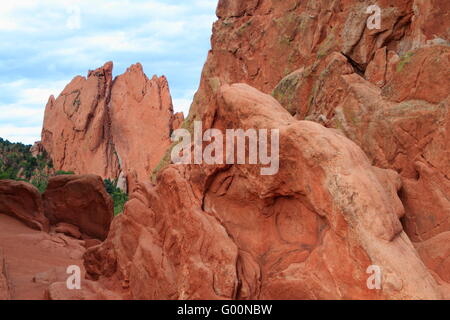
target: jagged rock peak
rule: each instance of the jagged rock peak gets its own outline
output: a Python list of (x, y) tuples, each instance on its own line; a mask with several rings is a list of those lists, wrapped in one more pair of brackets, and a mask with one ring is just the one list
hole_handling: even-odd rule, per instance
[(125, 176), (132, 173), (139, 180), (148, 178), (170, 144), (169, 137), (174, 119), (173, 108), (168, 81), (165, 76), (149, 79), (145, 74), (142, 66), (139, 62), (129, 67), (124, 74), (118, 76), (113, 80), (113, 62), (107, 62), (102, 67), (88, 71), (87, 77), (76, 76), (56, 99), (51, 95), (46, 108), (42, 133), (42, 144), (52, 159), (56, 170), (72, 171), (78, 174), (96, 174), (106, 178), (116, 179), (123, 172)]

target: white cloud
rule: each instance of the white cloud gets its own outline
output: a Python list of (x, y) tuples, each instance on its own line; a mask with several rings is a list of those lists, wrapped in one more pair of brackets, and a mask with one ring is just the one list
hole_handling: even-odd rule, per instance
[(200, 7), (211, 10), (215, 11), (217, 4), (218, 1), (216, 0), (194, 0), (195, 6)]
[(190, 107), (192, 103), (196, 90), (194, 89), (192, 90), (187, 90), (180, 92), (178, 96), (177, 97), (172, 99), (173, 104), (174, 112), (183, 112), (186, 118), (189, 113)]
[[(178, 4), (168, 4), (162, 1), (98, 0), (94, 2), (91, 0), (22, 0), (3, 3), (0, 9), (0, 30), (12, 31), (41, 32), (51, 30), (55, 30), (55, 25), (69, 29), (79, 29), (83, 27), (86, 20), (93, 16), (99, 17), (105, 20), (111, 20), (138, 17), (147, 17), (148, 20), (165, 18), (175, 21), (180, 18), (184, 17), (193, 6), (188, 2), (181, 2)], [(198, 6), (205, 7), (204, 1), (198, 1)]]
[(67, 80), (61, 81), (43, 81), (38, 83), (25, 79), (21, 79), (12, 82), (0, 84), (0, 92), (9, 92), (14, 96), (13, 103), (5, 104), (0, 104), (0, 137), (7, 139), (13, 142), (22, 142), (27, 144), (31, 144), (35, 141), (41, 140), (40, 138), (46, 102), (47, 103), (51, 94), (57, 96), (68, 82)]
[(186, 118), (187, 114), (188, 116), (190, 106), (192, 102), (192, 99), (186, 99), (180, 98), (182, 99), (173, 99), (173, 102), (174, 112), (183, 112)]
[(0, 123), (2, 122), (16, 120), (24, 120), (30, 117), (34, 122), (36, 118), (37, 119), (42, 119), (44, 111), (42, 108), (38, 108), (28, 107), (21, 105), (11, 104), (13, 105), (0, 105)]
[(0, 137), (8, 140), (12, 142), (21, 142), (25, 144), (32, 144), (36, 141), (36, 137), (40, 137), (41, 127), (39, 126), (21, 127), (13, 125), (2, 125), (0, 128)]
[(59, 82), (49, 84), (49, 87), (44, 87), (46, 88), (41, 87), (23, 88), (20, 94), (21, 98), (18, 101), (18, 103), (28, 105), (45, 105), (52, 94), (56, 97), (61, 93), (64, 88), (70, 81), (57, 81)]
[(20, 79), (15, 81), (0, 83), (0, 91), (3, 93), (10, 93), (10, 95), (14, 96), (16, 105), (40, 105), (45, 106), (50, 95), (58, 96), (59, 94), (70, 81), (70, 79), (55, 81), (42, 80), (34, 81), (26, 79)]
[[(50, 94), (57, 96), (76, 74), (86, 75), (87, 70), (96, 68), (111, 60), (115, 63), (115, 74), (123, 71), (132, 63), (141, 62), (148, 75), (165, 74), (168, 78), (176, 111), (183, 111), (187, 116), (193, 95), (197, 88), (201, 70), (209, 48), (209, 41), (217, 0), (190, 0), (186, 1), (156, 0), (21, 0), (1, 2), (0, 10), (0, 101), (0, 136), (13, 140), (23, 135), (23, 141), (38, 140), (44, 109)], [(13, 129), (28, 127), (28, 131)]]

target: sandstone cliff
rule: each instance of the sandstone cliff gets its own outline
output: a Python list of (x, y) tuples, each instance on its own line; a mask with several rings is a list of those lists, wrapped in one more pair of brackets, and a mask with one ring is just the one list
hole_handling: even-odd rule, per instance
[[(218, 21), (214, 24), (211, 49), (203, 71), (201, 83), (192, 105), (187, 125), (196, 120), (203, 121), (204, 128), (280, 128), (280, 173), (271, 177), (260, 177), (258, 166), (233, 165), (215, 166), (168, 166), (160, 171), (155, 186), (148, 182), (139, 184), (121, 216), (114, 219), (108, 238), (101, 246), (90, 248), (85, 255), (86, 272), (100, 284), (129, 298), (144, 299), (279, 299), (381, 299), (438, 299), (450, 296), (448, 277), (450, 266), (448, 246), (435, 247), (450, 240), (449, 164), (449, 38), (448, 1), (397, 0), (376, 2), (381, 8), (381, 30), (368, 30), (366, 8), (376, 1), (220, 0), (217, 11)], [(365, 285), (369, 265), (378, 265), (383, 271), (381, 290), (371, 290)]]
[[(97, 174), (104, 178), (123, 179), (130, 177), (130, 182), (149, 179), (151, 173), (170, 144), (170, 135), (174, 118), (172, 104), (168, 83), (165, 77), (148, 79), (140, 64), (133, 65), (122, 75), (113, 80), (112, 75), (113, 64), (109, 62), (102, 67), (89, 73), (87, 78), (77, 76), (66, 87), (58, 98), (50, 97), (45, 112), (41, 143), (52, 159), (56, 170), (72, 171), (78, 174)], [(125, 189), (126, 184), (121, 183)]]

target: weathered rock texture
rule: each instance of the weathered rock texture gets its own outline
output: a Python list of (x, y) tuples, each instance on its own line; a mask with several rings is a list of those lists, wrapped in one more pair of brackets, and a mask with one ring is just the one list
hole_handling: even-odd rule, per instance
[(44, 153), (45, 149), (40, 141), (37, 142), (36, 141), (30, 149), (30, 151), (33, 157), (37, 157), (38, 155), (42, 155)]
[[(87, 273), (106, 287), (122, 293), (122, 297), (160, 299), (280, 299), (436, 299), (448, 297), (448, 247), (440, 244), (448, 242), (449, 220), (449, 92), (449, 2), (444, 0), (427, 1), (411, 0), (377, 1), (382, 10), (382, 30), (368, 30), (366, 8), (376, 1), (272, 1), (219, 0), (217, 12), (219, 19), (214, 25), (212, 44), (186, 127), (190, 128), (194, 120), (202, 120), (204, 128), (280, 128), (280, 172), (274, 176), (259, 176), (259, 166), (168, 166), (160, 171), (155, 185), (139, 184), (121, 217), (114, 220), (107, 240), (101, 246), (90, 248), (84, 256)], [(366, 269), (371, 265), (379, 265), (382, 271), (382, 289), (368, 290)]]
[(0, 301), (3, 300), (10, 300), (11, 298), (11, 293), (10, 284), (7, 272), (7, 266), (3, 251), (0, 247)]
[[(80, 231), (106, 240), (98, 245), (85, 244), (84, 264), (89, 279), (86, 290), (70, 295), (59, 281), (49, 286), (47, 294), (50, 299), (73, 298), (198, 299), (450, 299), (449, 259), (450, 227), (450, 145), (449, 80), (450, 76), (449, 21), (450, 2), (446, 0), (389, 0), (370, 1), (348, 0), (258, 0), (219, 0), (213, 32), (212, 45), (189, 116), (182, 126), (190, 131), (194, 120), (202, 120), (204, 129), (280, 129), (280, 171), (274, 176), (260, 176), (260, 165), (175, 165), (159, 166), (155, 185), (146, 179), (168, 147), (170, 131), (181, 126), (183, 118), (173, 115), (167, 81), (163, 78), (147, 79), (138, 63), (112, 82), (112, 63), (71, 82), (57, 99), (51, 98), (46, 110), (42, 143), (53, 159), (56, 169), (95, 173), (109, 178), (127, 177), (131, 196), (124, 213), (113, 220), (107, 236), (111, 215), (97, 213), (112, 210), (98, 177), (92, 188), (85, 188), (78, 177), (58, 177), (51, 181), (44, 199), (51, 223), (64, 222), (80, 227)], [(369, 30), (366, 26), (368, 6), (375, 3), (382, 8), (381, 30)], [(367, 268), (378, 265), (382, 272), (381, 288), (369, 290)]]
[(106, 238), (114, 213), (112, 197), (106, 191), (100, 176), (92, 175), (63, 175), (50, 178), (47, 189), (43, 195), (44, 208), (45, 214), (52, 225), (56, 225), (60, 223), (67, 223), (75, 226), (85, 235), (102, 240)]
[(111, 95), (110, 111), (112, 140), (119, 159), (120, 167), (123, 172), (128, 173), (135, 169), (138, 181), (150, 180), (150, 175), (171, 143), (170, 138), (172, 128), (173, 114), (172, 103), (168, 83), (165, 77), (148, 79), (144, 73), (141, 64), (132, 65), (123, 75), (118, 76), (115, 80)]
[[(133, 195), (122, 216), (114, 221), (108, 238), (102, 246), (89, 249), (85, 255), (85, 264), (88, 275), (103, 282), (120, 284), (123, 296), (138, 299), (335, 299), (355, 298), (437, 299), (442, 297), (437, 284), (423, 263), (404, 231), (399, 219), (405, 212), (396, 192), (401, 186), (399, 175), (393, 171), (372, 167), (369, 160), (358, 146), (337, 132), (308, 121), (297, 121), (272, 98), (247, 85), (239, 84), (219, 89), (214, 110), (209, 110), (214, 116), (210, 123), (214, 128), (280, 128), (281, 164), (279, 175), (260, 177), (260, 166), (198, 166), (186, 167), (170, 166), (160, 173), (156, 187), (143, 184)], [(383, 290), (369, 290), (366, 285), (368, 267), (374, 264), (383, 266)]]
[(110, 178), (118, 176), (119, 164), (111, 139), (110, 124), (108, 105), (110, 100), (112, 81), (112, 66), (111, 62), (96, 70), (90, 71), (87, 78), (79, 76), (75, 77), (66, 87), (56, 100), (52, 95), (46, 107), (42, 135), (42, 144), (52, 159), (56, 170), (72, 171), (76, 173), (91, 173)]
[(109, 62), (102, 67), (88, 73), (88, 78), (77, 76), (66, 87), (57, 99), (51, 96), (46, 107), (41, 143), (52, 159), (56, 170), (72, 171), (78, 174), (96, 174), (105, 178), (118, 179), (121, 173), (126, 178), (130, 171), (134, 170), (139, 180), (148, 179), (169, 145), (174, 118), (171, 97), (166, 77), (148, 79), (144, 73), (140, 64), (134, 65), (113, 81), (112, 74), (113, 63)]
[(38, 300), (45, 299), (45, 291), (53, 281), (66, 281), (69, 275), (66, 272), (68, 266), (76, 265), (80, 267), (83, 276), (83, 268), (82, 257), (85, 250), (83, 245), (83, 241), (74, 239), (61, 234), (50, 234), (46, 232), (31, 229), (16, 219), (2, 214), (0, 216), (0, 300), (6, 296), (14, 300)]
[(28, 183), (10, 180), (0, 180), (0, 214), (5, 214), (18, 219), (30, 227), (37, 230), (45, 231), (49, 231), (49, 222), (44, 214), (43, 205), (40, 193), (35, 187)]

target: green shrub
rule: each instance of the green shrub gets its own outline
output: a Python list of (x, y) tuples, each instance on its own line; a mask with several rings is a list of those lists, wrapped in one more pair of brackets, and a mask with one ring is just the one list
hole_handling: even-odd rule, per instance
[(55, 172), (55, 175), (74, 175), (74, 172), (72, 171), (67, 171), (59, 170)]
[(106, 191), (110, 194), (114, 202), (114, 215), (117, 215), (123, 212), (125, 204), (128, 200), (128, 195), (118, 188), (116, 187), (117, 183), (117, 181), (113, 181), (110, 179), (105, 179), (104, 182), (105, 187)]
[(108, 193), (112, 195), (115, 192), (116, 188), (116, 184), (112, 181), (109, 179), (105, 179), (104, 182), (105, 188)]
[(38, 189), (41, 194), (45, 192), (47, 188), (48, 184), (48, 178), (44, 179), (36, 179), (32, 181), (33, 186), (34, 186)]
[(124, 193), (121, 191), (117, 192), (113, 192), (112, 196), (114, 203), (114, 214), (115, 216), (121, 213), (123, 213), (125, 204), (128, 200), (128, 195)]
[(49, 166), (51, 162), (48, 156), (45, 152), (35, 158), (30, 151), (31, 146), (20, 143), (12, 143), (7, 140), (0, 138), (0, 177), (3, 179), (10, 179), (32, 181), (35, 176), (43, 174)]

